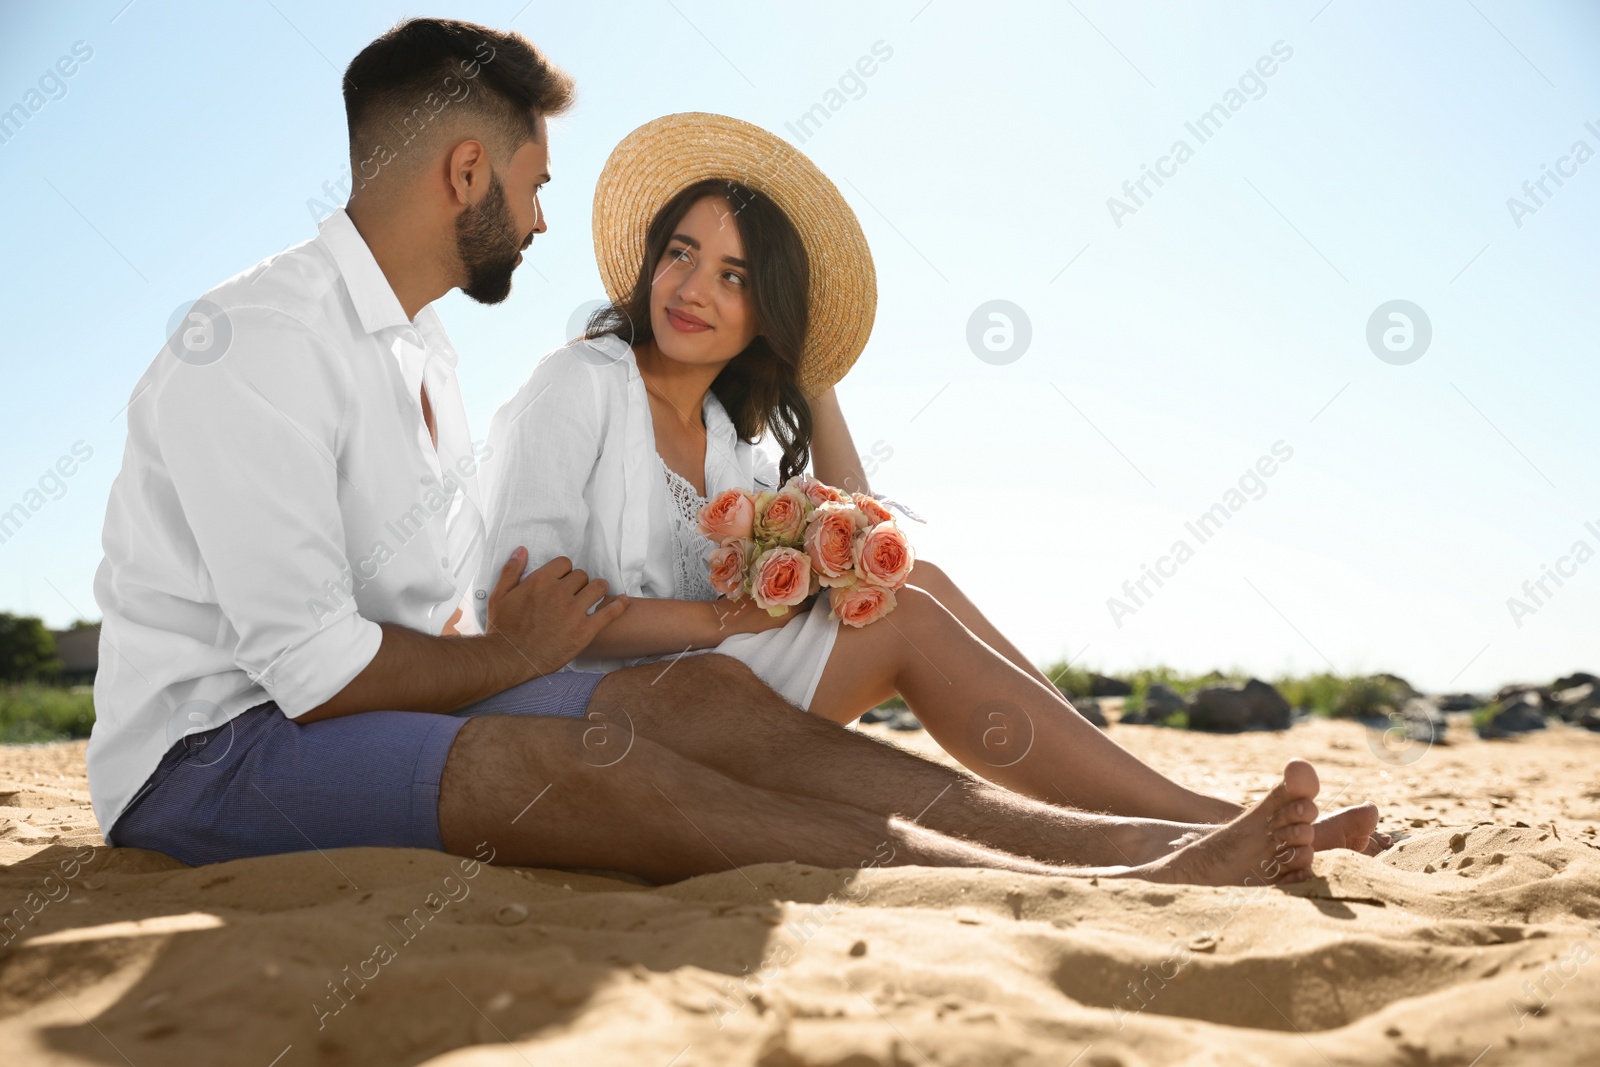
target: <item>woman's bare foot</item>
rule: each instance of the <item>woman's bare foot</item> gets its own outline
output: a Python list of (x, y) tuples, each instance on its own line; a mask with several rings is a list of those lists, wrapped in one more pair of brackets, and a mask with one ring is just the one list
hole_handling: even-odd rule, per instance
[(1377, 807), (1370, 802), (1345, 808), (1317, 820), (1313, 826), (1313, 847), (1315, 851), (1343, 848), (1369, 855), (1376, 855), (1392, 843), (1389, 835), (1376, 831), (1379, 814)]
[(1321, 785), (1312, 764), (1297, 758), (1286, 765), (1283, 778), (1264, 799), (1230, 822), (1163, 858), (1128, 872), (1131, 877), (1188, 884), (1233, 885), (1289, 884), (1309, 878), (1313, 851), (1313, 823), (1318, 813), (1313, 799)]

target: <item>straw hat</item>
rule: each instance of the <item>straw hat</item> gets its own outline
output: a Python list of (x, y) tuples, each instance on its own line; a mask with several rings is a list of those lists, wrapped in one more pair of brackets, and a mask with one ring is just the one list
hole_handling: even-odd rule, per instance
[(876, 279), (871, 252), (855, 214), (835, 186), (805, 155), (776, 135), (739, 119), (708, 113), (683, 113), (661, 117), (636, 128), (615, 147), (598, 179), (593, 210), (593, 235), (598, 267), (608, 296), (614, 303), (626, 299), (636, 283), (645, 251), (646, 230), (657, 211), (677, 192), (703, 179), (735, 180), (769, 197), (793, 222), (806, 249), (810, 263), (808, 327), (799, 376), (804, 394), (813, 398), (842, 379), (863, 350), (875, 321)]

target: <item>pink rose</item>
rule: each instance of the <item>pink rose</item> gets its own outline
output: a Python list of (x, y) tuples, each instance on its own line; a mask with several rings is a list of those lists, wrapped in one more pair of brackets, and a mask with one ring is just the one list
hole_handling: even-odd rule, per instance
[(858, 534), (869, 526), (869, 520), (857, 507), (847, 503), (830, 502), (822, 505), (814, 512), (806, 528), (804, 547), (821, 585), (831, 587), (847, 585), (854, 581), (855, 546)]
[(875, 498), (863, 493), (858, 492), (852, 494), (851, 498), (856, 506), (867, 516), (871, 525), (875, 526), (880, 523), (893, 521), (893, 515), (886, 507)]
[(754, 537), (759, 540), (794, 547), (802, 543), (806, 520), (813, 506), (796, 486), (789, 485), (775, 493), (767, 490), (755, 499)]
[(710, 584), (720, 594), (736, 600), (742, 597), (747, 564), (754, 550), (754, 542), (746, 538), (729, 538), (710, 556)]
[(788, 484), (798, 489), (815, 508), (826, 503), (835, 502), (845, 502), (850, 499), (844, 492), (819, 480), (811, 475), (802, 474), (791, 478)]
[(804, 553), (789, 547), (778, 547), (769, 549), (756, 558), (752, 569), (751, 593), (756, 606), (775, 616), (786, 614), (789, 607), (799, 604), (810, 594), (812, 577), (809, 560)]
[(729, 489), (717, 495), (701, 509), (698, 518), (698, 528), (702, 534), (720, 543), (730, 538), (748, 538), (752, 536), (755, 513), (755, 502), (747, 493), (738, 489)]
[(836, 587), (830, 590), (830, 617), (836, 617), (845, 625), (859, 628), (877, 620), (892, 611), (896, 603), (893, 590), (885, 586), (859, 583), (849, 587)]
[(894, 589), (904, 585), (914, 564), (914, 552), (900, 529), (892, 522), (885, 522), (871, 528), (857, 545), (855, 564), (857, 572), (865, 582)]

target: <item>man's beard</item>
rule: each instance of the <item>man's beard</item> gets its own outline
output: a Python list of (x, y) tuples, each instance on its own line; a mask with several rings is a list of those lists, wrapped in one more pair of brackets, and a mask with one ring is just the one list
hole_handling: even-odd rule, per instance
[(491, 305), (505, 301), (511, 290), (513, 273), (517, 265), (517, 256), (528, 241), (517, 242), (515, 224), (508, 208), (503, 186), (498, 177), (491, 172), (489, 189), (478, 206), (469, 205), (456, 219), (457, 249), (467, 272), (467, 281), (461, 288), (464, 294), (478, 302)]

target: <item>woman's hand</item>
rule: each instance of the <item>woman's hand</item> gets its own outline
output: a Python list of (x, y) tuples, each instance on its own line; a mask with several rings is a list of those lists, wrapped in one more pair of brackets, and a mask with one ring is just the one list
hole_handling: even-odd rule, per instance
[(715, 648), (730, 636), (762, 632), (784, 626), (807, 608), (804, 603), (781, 617), (772, 617), (748, 599), (682, 600), (651, 598), (630, 598), (628, 609), (622, 616), (595, 635), (581, 654), (584, 658), (607, 659), (625, 659), (643, 656), (674, 655), (690, 650)]
[(725, 635), (762, 633), (768, 630), (781, 628), (810, 606), (808, 601), (794, 607), (786, 614), (779, 616), (772, 616), (764, 609), (757, 607), (752, 599), (747, 596), (737, 601), (722, 599), (708, 602), (717, 614), (720, 627)]

